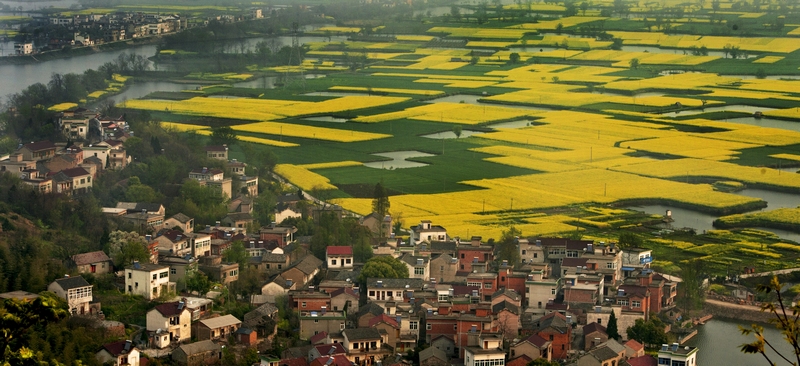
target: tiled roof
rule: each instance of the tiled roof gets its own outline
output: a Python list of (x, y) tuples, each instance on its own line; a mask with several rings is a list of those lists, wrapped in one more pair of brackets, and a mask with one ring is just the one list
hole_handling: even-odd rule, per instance
[(643, 350), (644, 348), (644, 346), (640, 343), (637, 341), (633, 339), (629, 340), (623, 345), (630, 348), (634, 350), (635, 351)]
[(350, 297), (358, 298), (358, 294), (355, 293), (352, 289), (353, 288), (340, 288), (331, 292), (330, 297), (333, 298), (342, 294), (352, 296)]
[(607, 334), (607, 328), (601, 325), (596, 322), (593, 322), (583, 327), (583, 334), (586, 335), (590, 334), (594, 332), (598, 332), (598, 331), (604, 334)]
[(110, 261), (110, 258), (102, 251), (95, 251), (91, 252), (73, 255), (72, 259), (78, 266), (106, 261)]
[(215, 350), (221, 350), (221, 346), (215, 343), (210, 340), (206, 340), (182, 345), (179, 347), (185, 354), (190, 356), (208, 351)]
[(326, 254), (329, 255), (353, 255), (353, 248), (349, 246), (328, 246), (326, 249)]
[(24, 147), (33, 152), (38, 151), (49, 149), (54, 149), (56, 148), (55, 144), (51, 141), (47, 140), (43, 141), (33, 142), (23, 145)]
[(178, 213), (174, 215), (170, 218), (182, 223), (187, 223), (193, 219), (182, 213)]
[(385, 312), (384, 308), (377, 304), (371, 302), (364, 305), (359, 308), (357, 313), (357, 317), (360, 317), (366, 314), (370, 313), (377, 316), (383, 314)]
[(493, 314), (497, 314), (503, 310), (504, 309), (506, 309), (512, 313), (515, 314), (519, 315), (520, 313), (520, 308), (516, 305), (505, 300), (492, 306), (492, 312)]
[(429, 347), (419, 352), (419, 359), (421, 363), (431, 358), (436, 358), (444, 362), (448, 362), (449, 360), (445, 352), (435, 347)]
[(81, 276), (72, 277), (56, 279), (55, 281), (62, 289), (67, 290), (75, 288), (85, 287), (92, 286)]
[[(342, 354), (346, 354), (347, 352), (341, 343), (334, 343), (328, 344), (317, 345), (313, 347), (318, 351), (320, 355)], [(320, 338), (323, 339), (328, 335), (324, 332), (325, 333), (325, 337)]]
[(77, 168), (73, 168), (62, 170), (61, 173), (62, 173), (68, 177), (73, 178), (87, 175), (91, 174), (85, 169), (81, 167), (75, 167)]
[(338, 355), (331, 356), (325, 355), (321, 356), (314, 360), (308, 365), (312, 366), (350, 366), (354, 364), (348, 360), (344, 355), (336, 354)]
[(422, 289), (423, 285), (423, 280), (416, 278), (402, 278), (398, 279), (392, 278), (368, 278), (367, 283), (367, 288), (371, 289), (378, 288), (378, 281), (382, 281), (382, 287), (396, 289), (401, 288), (405, 288), (406, 285), (409, 285), (409, 289), (417, 290)]
[(369, 325), (371, 328), (381, 322), (387, 323), (389, 325), (395, 328), (399, 328), (397, 321), (384, 313), (371, 319), (370, 318)]
[(560, 313), (554, 312), (541, 317), (538, 321), (537, 331), (541, 331), (547, 328), (551, 327), (563, 334), (567, 332), (568, 328), (566, 321), (566, 317)]
[(511, 289), (505, 288), (503, 288), (492, 294), (492, 299), (505, 295), (507, 297), (514, 300), (518, 300), (520, 299), (520, 295), (515, 291)]
[(609, 340), (599, 345), (598, 348), (601, 347), (607, 347), (616, 353), (621, 353), (626, 351), (625, 347), (613, 339), (609, 339)]
[(549, 342), (549, 341), (536, 334), (533, 334), (526, 339), (522, 342), (526, 341), (541, 349), (545, 347)]
[(198, 169), (194, 169), (190, 172), (193, 174), (207, 174), (214, 175), (223, 174), (224, 172), (219, 169), (215, 169), (202, 168)]
[(228, 314), (228, 315), (221, 316), (219, 317), (201, 320), (199, 322), (205, 326), (210, 329), (214, 329), (226, 326), (241, 324), (241, 321), (232, 315)]
[(587, 258), (564, 258), (561, 265), (563, 267), (571, 267), (586, 266), (586, 264), (588, 260)]
[(619, 357), (619, 354), (607, 347), (601, 347), (590, 351), (589, 353), (602, 362), (605, 361), (617, 358)]
[(169, 317), (180, 314), (185, 311), (188, 311), (185, 304), (181, 304), (180, 302), (172, 302), (170, 303), (166, 303), (158, 305), (153, 309), (161, 313), (165, 317)]
[(228, 151), (228, 147), (223, 145), (214, 145), (212, 146), (207, 146), (205, 147), (205, 151)]
[(103, 349), (107, 351), (112, 355), (116, 357), (122, 354), (128, 353), (135, 348), (129, 340), (122, 340), (116, 342), (110, 343), (103, 345)]
[(376, 339), (381, 338), (380, 332), (374, 328), (358, 328), (354, 329), (345, 329), (342, 334), (345, 335), (349, 341), (358, 340), (365, 340)]
[(643, 355), (645, 356), (636, 357), (628, 359), (627, 361), (630, 366), (656, 366), (658, 365), (657, 361), (654, 357), (647, 355)]
[(296, 357), (298, 358), (282, 359), (280, 361), (279, 366), (309, 366), (306, 357)]
[(309, 338), (309, 341), (313, 344), (315, 344), (323, 340), (328, 337), (328, 333), (324, 331), (321, 332), (316, 334)]
[(310, 254), (304, 257), (300, 262), (296, 264), (293, 268), (296, 268), (305, 274), (309, 275), (313, 273), (319, 269), (324, 262)]

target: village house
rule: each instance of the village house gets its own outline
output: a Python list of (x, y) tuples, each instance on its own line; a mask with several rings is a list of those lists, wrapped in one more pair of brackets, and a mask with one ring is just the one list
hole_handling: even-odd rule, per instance
[(410, 231), (410, 242), (414, 245), (418, 245), (423, 242), (440, 241), (444, 241), (448, 240), (446, 229), (438, 225), (432, 225), (431, 220), (422, 220), (419, 225), (412, 227)]
[(384, 278), (369, 278), (366, 283), (367, 291), (367, 298), (378, 305), (385, 308), (389, 308), (397, 303), (406, 302), (411, 302), (414, 298), (414, 292), (423, 290), (423, 280), (416, 278), (404, 278), (400, 279)]
[(111, 260), (105, 252), (101, 251), (91, 252), (73, 255), (71, 258), (76, 268), (77, 272), (82, 274), (84, 273), (103, 274), (110, 273), (113, 269), (113, 265)]
[(323, 312), (331, 309), (331, 295), (327, 293), (308, 291), (290, 291), (290, 298), (294, 308), (302, 312), (307, 311), (318, 311)]
[(349, 246), (328, 246), (326, 249), (326, 261), (328, 269), (353, 268), (353, 248)]
[(312, 255), (307, 255), (296, 264), (290, 268), (282, 272), (281, 275), (284, 279), (291, 281), (299, 286), (303, 286), (313, 279), (315, 275), (319, 272), (323, 262)]
[(169, 281), (169, 267), (164, 265), (140, 263), (136, 262), (125, 268), (125, 293), (130, 294), (143, 296), (146, 300), (153, 300), (167, 293), (176, 292), (176, 284)]
[(259, 233), (260, 239), (266, 242), (273, 241), (277, 243), (277, 246), (282, 248), (286, 246), (294, 241), (293, 234), (298, 230), (294, 227), (287, 227), (271, 225), (270, 226), (261, 228)]
[(148, 311), (146, 315), (146, 328), (156, 347), (161, 348), (167, 347), (172, 343), (178, 343), (187, 341), (191, 339), (191, 327), (192, 315), (187, 307), (185, 301), (180, 301), (161, 304)]
[(417, 278), (427, 282), (430, 278), (430, 259), (426, 257), (419, 257), (409, 253), (407, 253), (402, 256), (399, 259), (405, 264), (408, 269), (410, 279), (411, 278)]
[(358, 305), (359, 296), (351, 288), (340, 288), (330, 292), (330, 300), (331, 310), (336, 311), (350, 311), (353, 307)]
[(510, 349), (510, 357), (513, 358), (524, 355), (533, 359), (543, 358), (548, 361), (552, 361), (552, 342), (543, 338), (536, 334), (533, 334), (511, 346)]
[(389, 354), (389, 351), (383, 348), (384, 339), (379, 331), (374, 328), (360, 328), (356, 329), (346, 329), (341, 332), (344, 338), (343, 343), (348, 352), (353, 362), (359, 364), (363, 361), (370, 364), (374, 364), (376, 360), (380, 360), (383, 355)]
[(232, 315), (224, 315), (218, 317), (200, 320), (192, 325), (192, 331), (197, 339), (202, 340), (209, 340), (224, 339), (233, 334), (241, 325), (241, 321)]
[(90, 305), (93, 299), (92, 286), (82, 276), (68, 277), (57, 279), (48, 286), (47, 290), (54, 293), (67, 302), (68, 308), (73, 315), (96, 314), (99, 310), (99, 304), (94, 307)]
[(222, 357), (222, 349), (220, 345), (215, 343), (210, 340), (203, 340), (201, 341), (182, 345), (172, 351), (171, 357), (173, 361), (180, 365), (193, 366), (202, 366), (215, 364), (219, 363)]
[(178, 213), (164, 221), (164, 227), (172, 230), (179, 231), (186, 233), (190, 233), (194, 232), (194, 219), (189, 217), (182, 213)]
[(205, 151), (208, 158), (227, 161), (228, 159), (228, 146), (225, 144), (222, 145), (206, 146)]
[(449, 358), (445, 352), (438, 349), (434, 347), (429, 347), (419, 352), (420, 366), (446, 366), (450, 365)]
[(455, 281), (457, 272), (459, 267), (458, 263), (458, 259), (448, 254), (440, 254), (430, 259), (430, 278), (437, 281), (439, 283), (447, 283)]
[(459, 261), (459, 272), (486, 272), (490, 263), (494, 260), (493, 246), (482, 244), (480, 236), (473, 236), (468, 244), (463, 244), (459, 243), (457, 246), (457, 257)]
[(198, 269), (206, 274), (210, 280), (222, 283), (223, 285), (227, 285), (238, 280), (239, 272), (239, 263), (229, 263), (221, 261), (223, 256), (215, 255), (200, 257)]
[(203, 168), (191, 170), (189, 174), (189, 179), (197, 181), (201, 186), (205, 186), (213, 188), (225, 198), (232, 198), (232, 179), (224, 177), (224, 172), (219, 169), (210, 169), (204, 166)]
[(70, 195), (77, 195), (84, 194), (90, 191), (92, 187), (92, 174), (82, 167), (75, 167), (77, 168), (66, 169), (52, 175), (54, 192)]
[(47, 140), (43, 141), (33, 142), (26, 144), (24, 144), (17, 152), (22, 155), (22, 160), (27, 161), (40, 161), (49, 159), (55, 156), (55, 154), (57, 147), (52, 141)]
[(130, 340), (122, 340), (119, 341), (103, 345), (103, 348), (95, 354), (95, 358), (101, 363), (106, 364), (111, 364), (115, 366), (140, 366), (140, 353)]
[(534, 326), (534, 333), (546, 340), (552, 342), (552, 359), (566, 359), (571, 346), (571, 339), (572, 329), (570, 324), (568, 324), (566, 316), (558, 312), (553, 312), (535, 321)]
[(346, 317), (344, 313), (339, 311), (328, 311), (324, 312), (310, 311), (301, 311), (299, 316), (300, 324), (300, 331), (299, 335), (301, 339), (309, 339), (313, 336), (322, 332), (325, 332), (329, 334), (334, 334), (342, 332), (345, 328), (346, 324)]
[(374, 212), (366, 216), (365, 216), (358, 221), (363, 226), (367, 227), (374, 236), (380, 238), (384, 240), (393, 236), (392, 227), (392, 218), (390, 215), (386, 215), (383, 217), (379, 217), (379, 215)]
[(586, 351), (596, 347), (601, 344), (606, 342), (609, 338), (605, 327), (595, 322), (593, 322), (588, 324), (583, 327), (584, 349)]
[(471, 366), (500, 365), (505, 363), (506, 354), (502, 347), (502, 339), (496, 336), (487, 334), (488, 335), (483, 335), (477, 336), (478, 340), (477, 344), (466, 347), (464, 353), (464, 366)]

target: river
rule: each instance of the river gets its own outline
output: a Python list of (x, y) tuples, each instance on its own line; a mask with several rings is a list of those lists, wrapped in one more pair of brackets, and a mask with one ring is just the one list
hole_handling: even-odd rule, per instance
[[(688, 341), (685, 345), (699, 347), (697, 364), (705, 366), (751, 366), (766, 365), (764, 358), (758, 354), (745, 354), (740, 352), (740, 345), (754, 341), (754, 335), (745, 336), (739, 331), (738, 326), (749, 327), (749, 323), (737, 320), (723, 319), (713, 319), (698, 327), (698, 334)], [(776, 348), (784, 354), (789, 356), (793, 354), (791, 346), (786, 343), (778, 330), (769, 325), (764, 325), (766, 338), (772, 342)], [(773, 361), (777, 362), (775, 352), (768, 352)], [(776, 363), (781, 365), (786, 363)]]

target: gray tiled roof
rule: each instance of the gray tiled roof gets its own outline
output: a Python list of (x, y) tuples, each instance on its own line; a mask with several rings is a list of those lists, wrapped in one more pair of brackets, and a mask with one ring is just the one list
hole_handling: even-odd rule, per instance
[(382, 287), (396, 289), (401, 288), (405, 288), (406, 285), (409, 285), (409, 289), (419, 290), (423, 288), (423, 280), (416, 278), (369, 278), (367, 281), (367, 288), (372, 289), (378, 288), (378, 281), (382, 281)]
[(358, 340), (365, 340), (376, 339), (381, 338), (380, 332), (375, 328), (358, 328), (354, 329), (344, 329), (343, 333), (349, 341)]
[(323, 263), (321, 260), (310, 254), (303, 258), (303, 259), (293, 267), (296, 268), (302, 272), (308, 275), (313, 273), (320, 268)]
[(62, 289), (67, 290), (71, 289), (76, 288), (91, 286), (83, 277), (79, 276), (64, 278), (54, 280)]

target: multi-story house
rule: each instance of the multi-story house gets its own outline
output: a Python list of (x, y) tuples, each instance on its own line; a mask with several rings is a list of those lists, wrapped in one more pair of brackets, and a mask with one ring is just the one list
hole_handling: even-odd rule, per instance
[(432, 225), (431, 220), (422, 220), (419, 225), (412, 227), (410, 231), (410, 242), (417, 245), (423, 242), (439, 241), (443, 241), (447, 240), (447, 232), (444, 227), (437, 225)]
[(537, 309), (543, 309), (547, 303), (555, 300), (558, 293), (562, 287), (562, 282), (560, 278), (550, 278), (546, 276), (540, 271), (534, 271), (529, 274), (526, 283), (526, 295), (527, 307)]
[(102, 364), (110, 364), (116, 366), (140, 366), (140, 353), (130, 340), (122, 340), (119, 341), (103, 345), (103, 348), (95, 354), (95, 358)]
[(553, 276), (559, 277), (561, 273), (561, 261), (565, 258), (570, 257), (577, 258), (579, 255), (588, 245), (593, 243), (593, 241), (583, 240), (575, 240), (563, 238), (535, 238), (534, 242), (542, 245), (546, 260), (552, 269)]
[(303, 291), (296, 291), (294, 292), (290, 292), (290, 298), (295, 308), (302, 312), (318, 311), (323, 312), (321, 311), (333, 310), (331, 304), (331, 294), (321, 292)]
[(519, 239), (520, 260), (524, 263), (546, 263), (545, 248), (543, 247), (540, 239), (537, 239), (531, 242), (527, 239)]
[(324, 312), (310, 311), (307, 312), (301, 311), (299, 316), (300, 326), (300, 331), (299, 335), (301, 339), (308, 339), (317, 334), (324, 332), (331, 334), (340, 333), (345, 329), (346, 321), (346, 317), (344, 313), (340, 311), (328, 311)]
[(189, 174), (189, 179), (196, 180), (203, 186), (212, 187), (222, 194), (222, 197), (231, 198), (232, 191), (231, 193), (232, 182), (231, 178), (224, 177), (224, 172), (219, 169), (210, 169), (206, 167), (202, 167), (204, 168), (191, 170)]
[(664, 344), (658, 352), (658, 365), (683, 366), (692, 366), (697, 365), (697, 356), (700, 350), (696, 347), (686, 346), (682, 347), (677, 343), (673, 343), (672, 345)]
[(364, 362), (370, 364), (374, 364), (376, 360), (380, 360), (382, 356), (390, 354), (390, 351), (383, 347), (385, 339), (376, 328), (360, 328), (356, 329), (346, 329), (341, 332), (344, 339), (344, 347), (348, 350), (349, 359), (357, 364)]
[(172, 343), (180, 343), (191, 339), (191, 327), (192, 315), (185, 303), (182, 301), (159, 304), (154, 308), (147, 312), (146, 319), (146, 328), (156, 347), (161, 348), (167, 347)]
[(505, 365), (506, 354), (502, 347), (502, 339), (493, 335), (479, 335), (477, 344), (466, 347), (464, 353), (464, 366), (478, 366), (501, 365)]
[(169, 276), (170, 282), (176, 283), (177, 289), (181, 291), (186, 290), (186, 280), (198, 270), (198, 264), (195, 259), (187, 256), (182, 257), (174, 256), (160, 256), (158, 262), (159, 264), (169, 266)]
[(448, 254), (440, 254), (430, 259), (430, 278), (437, 281), (439, 283), (447, 283), (455, 281), (459, 266), (458, 259)]
[(219, 282), (225, 285), (227, 285), (238, 280), (239, 270), (239, 263), (231, 263), (223, 262), (221, 256), (215, 255), (200, 257), (200, 263), (198, 269), (208, 275), (209, 279)]
[(568, 324), (566, 316), (558, 312), (553, 312), (535, 321), (534, 326), (534, 333), (542, 338), (551, 342), (552, 344), (553, 359), (566, 359), (571, 348), (571, 339), (572, 329), (570, 324)]
[(54, 183), (54, 190), (55, 192), (69, 195), (84, 194), (90, 191), (92, 187), (92, 174), (82, 167), (77, 167), (75, 168), (65, 169), (52, 176)]
[(181, 213), (177, 213), (164, 221), (164, 227), (175, 230), (176, 228), (180, 228), (183, 233), (190, 233), (194, 232), (194, 219), (189, 217), (186, 215)]
[(408, 269), (410, 279), (411, 278), (417, 278), (427, 282), (430, 278), (430, 258), (426, 257), (415, 256), (409, 253), (407, 253), (399, 258), (406, 266)]
[(0, 160), (0, 172), (9, 172), (13, 174), (18, 177), (22, 177), (24, 171), (32, 170), (36, 170), (36, 161), (32, 160), (24, 160), (23, 155), (19, 153), (8, 155), (8, 159)]
[(470, 287), (477, 287), (479, 301), (484, 302), (491, 302), (492, 296), (498, 289), (497, 279), (499, 274), (490, 272), (488, 273), (483, 273), (479, 272), (477, 273), (469, 273), (466, 277), (466, 284)]
[(349, 311), (358, 305), (358, 294), (353, 291), (352, 288), (348, 288), (339, 288), (330, 292), (331, 306), (331, 310), (336, 311)]
[(159, 252), (162, 255), (178, 256), (181, 257), (188, 255), (192, 255), (192, 250), (189, 236), (180, 231), (174, 230), (165, 231), (161, 236), (156, 237), (154, 241), (158, 242)]
[(329, 269), (348, 269), (353, 268), (353, 248), (349, 246), (328, 246), (326, 249), (326, 264)]
[(73, 315), (93, 314), (90, 304), (93, 298), (92, 290), (93, 286), (88, 283), (83, 277), (79, 276), (68, 277), (57, 279), (48, 286), (48, 291), (52, 292), (66, 300), (68, 307)]
[(49, 159), (55, 156), (55, 154), (57, 147), (52, 141), (47, 140), (45, 141), (31, 142), (22, 146), (17, 152), (22, 155), (22, 160), (29, 161), (40, 161)]
[(143, 296), (146, 300), (153, 300), (167, 293), (176, 291), (176, 284), (169, 279), (169, 267), (164, 265), (149, 264), (134, 262), (134, 264), (125, 268), (125, 293)]
[(273, 242), (277, 243), (277, 246), (283, 248), (294, 241), (293, 233), (297, 232), (297, 228), (293, 227), (285, 227), (273, 225), (269, 225), (271, 226), (261, 228), (259, 232), (260, 240), (267, 242)]
[(460, 314), (456, 313), (452, 313), (445, 315), (437, 314), (431, 310), (425, 315), (425, 321), (427, 342), (429, 343), (435, 338), (441, 335), (453, 340), (454, 348), (453, 355), (458, 358), (463, 358), (465, 349), (469, 344), (469, 334), (492, 331), (492, 318), (488, 310), (478, 314), (464, 313)]
[(307, 255), (290, 268), (282, 272), (281, 276), (287, 280), (291, 281), (299, 286), (303, 286), (313, 279), (320, 270), (323, 262), (312, 255)]
[(552, 358), (552, 342), (543, 338), (536, 334), (533, 334), (528, 337), (513, 345), (510, 348), (509, 354), (512, 359), (521, 356), (527, 356), (532, 359), (543, 358), (550, 362)]
[(459, 272), (486, 272), (490, 263), (494, 260), (493, 246), (483, 245), (481, 241), (483, 239), (479, 236), (473, 236), (468, 244), (457, 244), (457, 257), (459, 261)]
[(228, 146), (225, 144), (222, 145), (206, 146), (205, 151), (208, 158), (227, 161), (228, 159)]
[(373, 302), (385, 309), (387, 308), (387, 303), (393, 303), (410, 302), (414, 297), (414, 292), (423, 290), (423, 280), (416, 278), (405, 278), (401, 279), (383, 278), (369, 278), (366, 283), (368, 300)]

